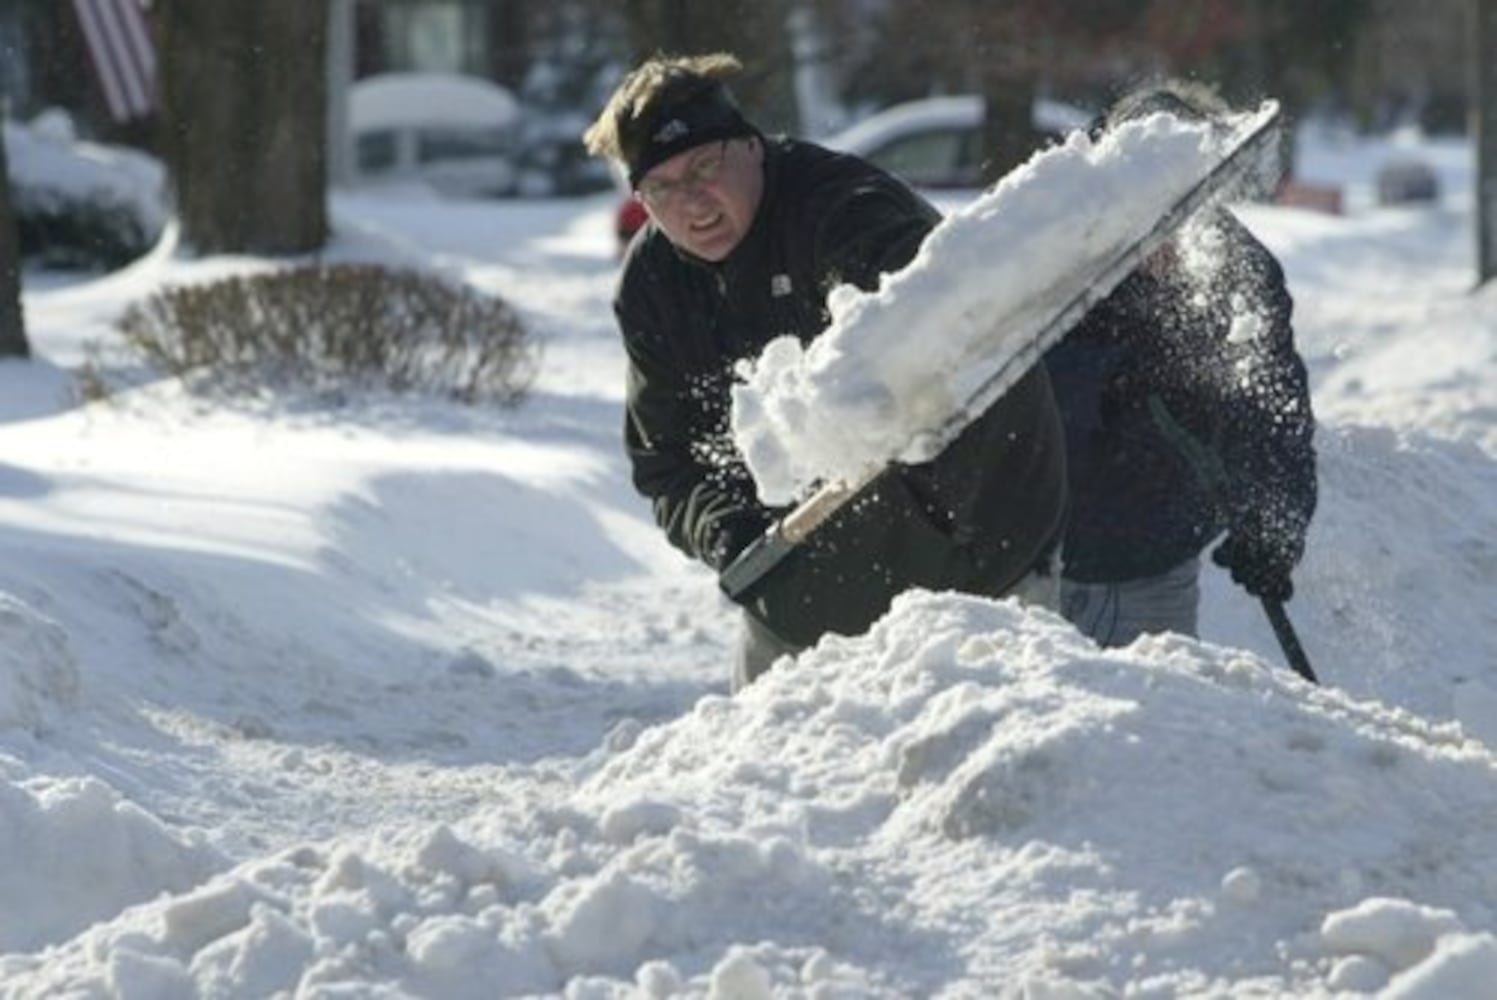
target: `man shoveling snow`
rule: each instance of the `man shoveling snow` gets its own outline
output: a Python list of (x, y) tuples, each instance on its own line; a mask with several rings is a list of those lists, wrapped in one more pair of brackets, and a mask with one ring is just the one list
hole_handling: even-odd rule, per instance
[[(1313, 418), (1305, 366), (1295, 349), (1290, 297), (1282, 269), (1271, 253), (1225, 210), (1199, 212), (1183, 235), (1132, 273), (1045, 357), (1067, 430), (1070, 505), (1063, 557), (1062, 612), (1103, 646), (1124, 646), (1145, 633), (1197, 634), (1200, 556), (1215, 537), (1227, 535), (1212, 555), (1251, 596), (1278, 603), (1287, 602), (1317, 497)], [(1129, 95), (1107, 114), (1112, 125), (1162, 111), (1187, 122), (1227, 113), (1211, 92), (1178, 82)]]
[[(769, 139), (743, 119), (721, 79), (739, 67), (730, 56), (650, 60), (626, 78), (586, 138), (592, 152), (620, 160), (652, 219), (627, 252), (615, 306), (629, 360), (626, 441), (638, 489), (653, 501), (657, 518), (675, 546), (720, 571), (777, 520), (783, 500), (761, 500), (729, 431), (729, 403), (735, 365), (755, 358), (779, 335), (810, 345), (828, 325), (827, 295), (844, 283), (872, 291), (882, 275), (905, 267), (940, 220), (937, 213), (903, 184), (860, 160), (791, 139)], [(1035, 367), (932, 461), (892, 467), (745, 596), (745, 637), (735, 679), (739, 686), (766, 670), (777, 656), (809, 646), (827, 631), (859, 634), (884, 612), (895, 594), (914, 586), (995, 596), (1026, 594), (1055, 607), (1059, 582), (1051, 564), (1059, 546), (1064, 504), (1063, 435), (1047, 374)], [(932, 347), (947, 335), (939, 321), (905, 331), (911, 341)]]
[[(1031, 160), (973, 205), (944, 222), (904, 185), (863, 162), (790, 140), (770, 142), (744, 121), (717, 78), (726, 65), (707, 59), (649, 62), (626, 80), (588, 137), (592, 150), (621, 159), (654, 222), (629, 251), (616, 306), (630, 360), (628, 442), (638, 488), (650, 498), (672, 542), (725, 574), (725, 588), (747, 611), (739, 684), (829, 631), (860, 633), (886, 609), (894, 594), (914, 586), (1057, 603), (1055, 557), (1064, 499), (1063, 447), (1050, 385), (1037, 354), (1084, 287), (1123, 280), (1116, 263), (1222, 163), (1233, 140), (1266, 128), (1271, 109), (1242, 129), (1159, 116), (1123, 124), (1096, 141), (1081, 134)], [(817, 485), (830, 483), (834, 512), (786, 546), (795, 521), (816, 508), (825, 488), (765, 535), (765, 529)], [(763, 551), (774, 557), (739, 586), (741, 564)], [(746, 385), (732, 386), (732, 366), (749, 361)]]

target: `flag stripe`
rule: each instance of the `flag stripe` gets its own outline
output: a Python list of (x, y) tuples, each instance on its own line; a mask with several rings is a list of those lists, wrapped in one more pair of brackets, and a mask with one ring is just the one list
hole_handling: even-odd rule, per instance
[(136, 4), (132, 1), (129, 16), (125, 18), (126, 36), (137, 56), (137, 64), (141, 67), (143, 79), (148, 99), (154, 99), (156, 88), (156, 55), (152, 38), (148, 29), (148, 24), (141, 8), (146, 0), (141, 0), (141, 4)]
[(142, 96), (134, 67), (120, 37), (118, 20), (119, 4), (116, 0), (89, 0), (93, 9), (93, 14), (100, 28), (100, 33), (113, 72), (118, 78), (123, 97), (125, 117), (133, 117), (139, 112)]
[(83, 31), (95, 71), (102, 88), (111, 115), (118, 121), (128, 117), (121, 83), (113, 71), (106, 46), (102, 39), (102, 30), (95, 18), (95, 13), (91, 0), (73, 0), (73, 5)]
[(105, 34), (120, 74), (124, 81), (129, 110), (136, 115), (149, 112), (145, 87), (143, 67), (139, 65), (132, 49), (126, 26), (132, 13), (138, 14), (138, 9), (132, 11), (133, 0), (94, 0), (106, 29)]
[(147, 27), (146, 20), (138, 0), (121, 0), (117, 7), (123, 28), (121, 37), (132, 54), (132, 61), (138, 73), (137, 79), (141, 86), (143, 113), (148, 113), (154, 107), (156, 86), (156, 62), (154, 48)]
[(127, 26), (131, 18), (139, 18), (141, 13), (136, 0), (93, 0), (102, 15), (102, 21), (106, 26), (106, 34), (115, 57), (119, 71), (126, 83), (125, 91), (129, 101), (129, 109), (133, 116), (148, 114), (151, 108), (145, 77), (144, 67), (137, 62), (131, 47)]
[(118, 122), (149, 114), (155, 105), (155, 53), (139, 0), (73, 0), (73, 5), (83, 31), (93, 64), (111, 114)]

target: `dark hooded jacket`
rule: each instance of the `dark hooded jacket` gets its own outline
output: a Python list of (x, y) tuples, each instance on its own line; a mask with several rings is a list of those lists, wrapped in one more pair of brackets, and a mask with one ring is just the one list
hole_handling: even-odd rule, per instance
[[(863, 161), (794, 140), (766, 140), (764, 197), (748, 233), (725, 261), (711, 264), (679, 251), (654, 226), (647, 226), (628, 250), (614, 305), (628, 357), (625, 439), (637, 489), (652, 501), (657, 519), (675, 547), (719, 570), (781, 513), (762, 506), (728, 429), (733, 365), (756, 356), (770, 340), (789, 333), (808, 343), (828, 325), (827, 293), (842, 282), (872, 290), (881, 275), (906, 265), (940, 217), (902, 183)], [(1047, 373), (1038, 365), (931, 463), (893, 466), (741, 599), (750, 613), (785, 642), (808, 646), (827, 630), (857, 635), (883, 613), (894, 595), (912, 586), (1002, 595), (1057, 545), (1064, 506), (1064, 438)], [(940, 337), (939, 329), (918, 329), (910, 337)]]
[(1164, 266), (1139, 268), (1045, 357), (1066, 425), (1071, 505), (1064, 555), (1065, 576), (1083, 582), (1117, 582), (1159, 574), (1199, 553), (1225, 529), (1276, 548), (1286, 569), (1298, 560), (1316, 500), (1313, 420), (1304, 365), (1295, 350), (1291, 322), (1292, 302), (1278, 261), (1239, 223), (1223, 211), (1196, 245), (1204, 260), (1188, 268), (1177, 258)]

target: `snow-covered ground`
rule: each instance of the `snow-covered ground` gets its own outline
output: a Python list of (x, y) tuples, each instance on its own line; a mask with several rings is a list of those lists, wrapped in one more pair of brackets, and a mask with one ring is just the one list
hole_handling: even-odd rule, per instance
[[(1497, 333), (1497, 289), (1474, 294), (1469, 151), (1420, 144), (1446, 184), (1438, 207), (1378, 209), (1359, 201), (1345, 219), (1255, 206), (1241, 215), (1286, 261), (1319, 413), (1322, 499), (1291, 611), (1325, 687), (1308, 688), (1285, 668), (1259, 609), (1214, 572), (1207, 580), (1202, 643), (1167, 636), (1102, 653), (1053, 616), (962, 596), (910, 593), (867, 637), (829, 640), (734, 699), (725, 694), (736, 621), (707, 574), (670, 551), (631, 490), (619, 445), (622, 357), (610, 322), (611, 200), (461, 204), (394, 195), (339, 198), (337, 257), (429, 266), (515, 300), (546, 345), (534, 398), (511, 413), (387, 396), (322, 410), (296, 402), (214, 405), (159, 383), (86, 408), (70, 403), (68, 370), (127, 303), (162, 285), (257, 266), (255, 260), (180, 261), (168, 245), (124, 271), (90, 280), (28, 274), (27, 317), (38, 360), (0, 369), (0, 997), (503, 996), (1283, 996), (1491, 997), (1497, 973)], [(1309, 147), (1318, 178), (1365, 185), (1387, 145)]]

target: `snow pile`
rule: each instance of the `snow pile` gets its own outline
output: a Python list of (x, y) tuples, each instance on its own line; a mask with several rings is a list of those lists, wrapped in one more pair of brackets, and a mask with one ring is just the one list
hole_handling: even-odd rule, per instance
[[(76, 933), (130, 905), (148, 900), (162, 893), (188, 890), (225, 864), (223, 857), (204, 844), (200, 833), (187, 840), (95, 778), (36, 779), (24, 784), (0, 783), (0, 878), (0, 938), (0, 952), (29, 950)], [(0, 983), (4, 983), (4, 965), (0, 962)]]
[[(831, 295), (829, 329), (805, 348), (791, 336), (772, 341), (733, 392), (733, 434), (766, 504), (790, 503), (815, 481), (855, 482), (892, 459), (927, 460), (943, 444), (946, 425), (978, 398), (989, 401), (1020, 376), (1032, 360), (1031, 343), (1041, 324), (1075, 295), (1077, 275), (1094, 275), (1149, 229), (1171, 205), (1214, 167), (1225, 150), (1274, 113), (1272, 104), (1234, 121), (1231, 129), (1157, 114), (1110, 129), (1098, 142), (1079, 131), (1009, 174), (995, 188), (941, 223), (909, 266), (868, 294), (846, 285)], [(987, 381), (1006, 368), (1005, 378), (993, 387)]]
[(679, 720), (647, 729), (625, 722), (578, 772), (580, 787), (568, 802), (523, 797), (485, 804), (467, 821), (299, 847), (242, 866), (189, 893), (136, 908), (45, 956), (0, 959), (0, 971), (23, 995), (108, 988), (132, 997), (169, 986), (184, 994), (248, 996), (295, 990), (383, 992), (456, 998), (537, 993), (575, 996), (992, 995), (1004, 987), (1078, 996), (1140, 990), (1166, 995), (1229, 990), (1246, 982), (1265, 995), (1390, 987), (1399, 997), (1479, 998), (1495, 959), (1489, 902), (1497, 890), (1497, 860), (1467, 848), (1473, 824), (1497, 811), (1497, 756), (1456, 728), (1302, 683), (1251, 655), (1176, 638), (1146, 640), (1125, 651), (1101, 652), (1052, 615), (973, 598), (910, 593), (865, 638), (831, 640), (735, 699), (708, 696)]

